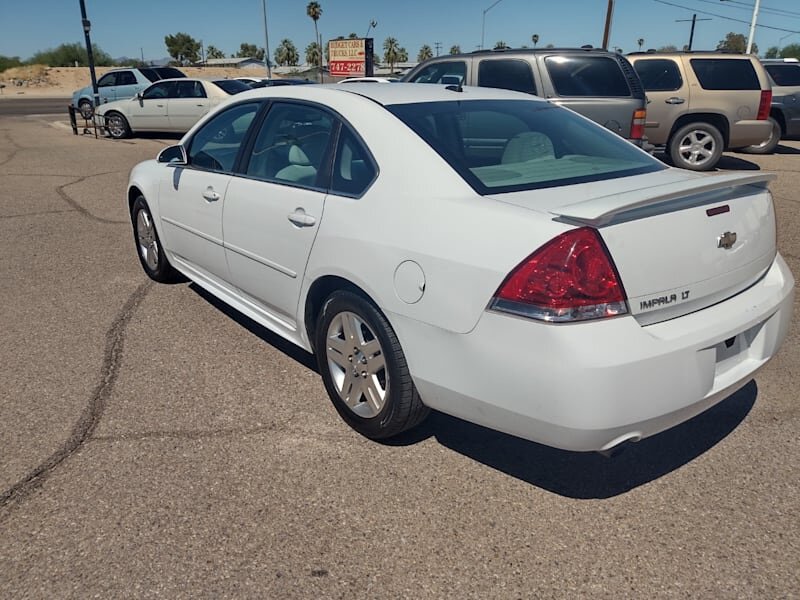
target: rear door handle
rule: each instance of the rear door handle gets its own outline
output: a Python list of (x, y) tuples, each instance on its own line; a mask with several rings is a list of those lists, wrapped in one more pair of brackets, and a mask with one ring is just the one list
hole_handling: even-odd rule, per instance
[(668, 104), (672, 104), (676, 105), (678, 104), (682, 104), (686, 101), (685, 100), (684, 98), (676, 97), (670, 97), (664, 101)]
[(220, 196), (210, 185), (203, 193), (202, 195), (207, 201), (212, 202), (218, 201), (220, 198)]
[(316, 218), (313, 216), (306, 213), (304, 209), (300, 208), (296, 208), (295, 212), (288, 214), (288, 220), (298, 227), (306, 227), (313, 226), (316, 222)]

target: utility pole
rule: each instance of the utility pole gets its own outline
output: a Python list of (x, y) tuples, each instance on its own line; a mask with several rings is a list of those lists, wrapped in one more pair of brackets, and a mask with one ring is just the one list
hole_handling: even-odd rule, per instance
[(437, 58), (440, 54), (442, 43), (437, 41), (434, 44), (436, 52), (436, 53)]
[(100, 105), (99, 95), (99, 91), (97, 83), (93, 53), (90, 37), (91, 24), (87, 17), (85, 4), (84, 0), (80, 0), (80, 5), (82, 21), (82, 25), (85, 36), (85, 41), (92, 85), (93, 89), (94, 103), (95, 108)]
[(271, 78), (270, 56), (268, 35), (267, 18), (266, 0), (262, 0), (263, 18), (264, 23), (265, 45), (265, 61), (267, 76), (269, 78)]
[(607, 11), (602, 44), (602, 48), (607, 49), (609, 40), (614, 9), (614, 0), (608, 0)]
[(691, 22), (690, 36), (689, 41), (688, 47), (688, 51), (692, 50), (693, 43), (693, 39), (695, 28), (696, 21), (708, 21), (712, 19), (706, 18), (697, 19), (697, 15), (694, 13), (692, 19), (678, 20), (674, 22)]
[(760, 6), (760, 0), (755, 0), (754, 8), (751, 22), (747, 44), (746, 53), (751, 54), (753, 44), (753, 40), (755, 33), (755, 29), (759, 10)]

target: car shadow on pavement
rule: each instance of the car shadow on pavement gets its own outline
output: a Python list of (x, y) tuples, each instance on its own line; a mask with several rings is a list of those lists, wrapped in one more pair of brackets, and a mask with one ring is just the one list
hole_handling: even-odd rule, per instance
[[(435, 411), (419, 426), (394, 438), (377, 442), (389, 446), (410, 446), (431, 438), (453, 451), (518, 479), (562, 496), (578, 499), (603, 499), (617, 496), (661, 477), (690, 462), (710, 449), (736, 429), (754, 406), (758, 390), (754, 380), (739, 391), (696, 417), (678, 426), (629, 446), (622, 453), (610, 458), (591, 452), (570, 452), (525, 440)], [(215, 297), (193, 282), (188, 287), (200, 297), (257, 337), (308, 369), (318, 373), (315, 356), (278, 336)]]
[(432, 437), (445, 447), (518, 479), (562, 496), (578, 499), (605, 499), (620, 495), (672, 472), (709, 450), (736, 429), (753, 407), (757, 396), (756, 382), (751, 380), (745, 387), (718, 404), (683, 424), (629, 446), (621, 454), (608, 458), (596, 453), (570, 452), (549, 447), (495, 431), (435, 412), (420, 426), (385, 443), (392, 445), (410, 445)]
[(787, 155), (794, 154), (800, 154), (800, 149), (785, 145), (780, 144), (776, 149), (774, 153), (777, 154)]
[(761, 170), (761, 167), (757, 164), (751, 161), (739, 157), (743, 155), (733, 156), (729, 154), (725, 154), (720, 159), (716, 166), (716, 170)]
[(220, 300), (196, 284), (190, 283), (189, 288), (199, 296), (235, 322), (246, 329), (254, 335), (308, 369), (318, 373), (315, 356), (265, 328), (256, 322)]

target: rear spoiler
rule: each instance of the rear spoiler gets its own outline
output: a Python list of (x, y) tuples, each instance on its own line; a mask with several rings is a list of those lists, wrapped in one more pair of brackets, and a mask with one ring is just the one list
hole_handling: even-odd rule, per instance
[(724, 174), (706, 176), (696, 179), (627, 191), (553, 208), (549, 212), (556, 216), (581, 222), (596, 227), (606, 225), (617, 216), (636, 209), (668, 202), (680, 198), (694, 197), (709, 192), (751, 185), (764, 184), (777, 178), (775, 173), (728, 173)]

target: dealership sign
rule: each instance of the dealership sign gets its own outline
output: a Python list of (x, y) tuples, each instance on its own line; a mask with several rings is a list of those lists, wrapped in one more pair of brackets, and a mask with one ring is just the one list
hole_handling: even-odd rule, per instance
[(358, 76), (373, 76), (373, 38), (360, 38), (358, 39), (339, 39), (329, 41), (329, 71), (331, 76), (347, 77)]

